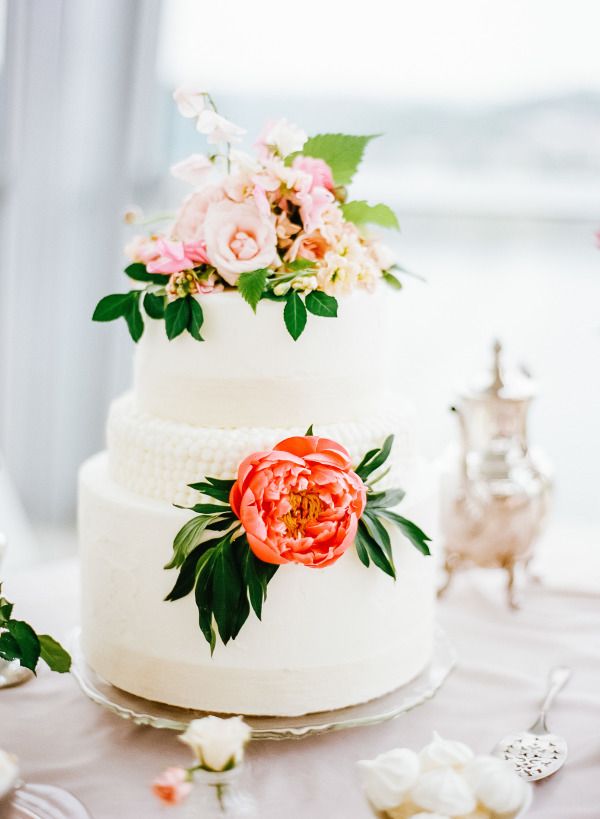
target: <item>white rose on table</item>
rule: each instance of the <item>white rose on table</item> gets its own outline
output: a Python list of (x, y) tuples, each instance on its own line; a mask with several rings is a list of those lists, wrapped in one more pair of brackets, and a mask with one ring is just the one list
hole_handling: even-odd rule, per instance
[(251, 737), (251, 730), (241, 717), (235, 717), (224, 719), (212, 716), (191, 721), (185, 732), (180, 736), (180, 740), (189, 746), (196, 756), (201, 767), (207, 770), (219, 772), (236, 766), (243, 760), (244, 752), (244, 747)]
[(278, 261), (276, 246), (277, 239), (274, 225), (269, 217), (263, 216), (255, 204), (248, 201), (240, 203), (225, 200), (209, 206), (204, 223), (203, 230), (207, 254), (211, 264), (216, 268), (221, 277), (231, 285), (235, 285), (241, 273), (269, 267)]
[(0, 800), (9, 794), (15, 787), (19, 774), (19, 770), (16, 757), (0, 749)]
[(375, 809), (380, 810), (395, 808), (403, 802), (407, 793), (416, 784), (420, 769), (418, 755), (409, 749), (395, 749), (377, 756), (374, 760), (361, 760), (357, 764), (363, 788), (368, 799)]

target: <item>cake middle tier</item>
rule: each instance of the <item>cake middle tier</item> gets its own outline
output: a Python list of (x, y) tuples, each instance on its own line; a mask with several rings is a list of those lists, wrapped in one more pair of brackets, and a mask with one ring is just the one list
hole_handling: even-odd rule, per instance
[[(239, 464), (250, 454), (272, 448), (277, 442), (294, 435), (303, 435), (312, 419), (307, 419), (304, 427), (294, 426), (277, 428), (253, 427), (230, 429), (203, 427), (162, 419), (140, 410), (135, 395), (128, 393), (112, 402), (107, 429), (110, 476), (114, 482), (140, 495), (186, 506), (197, 502), (199, 497), (196, 491), (189, 489), (188, 484), (199, 481), (205, 477), (230, 478), (236, 475)], [(315, 434), (338, 441), (348, 449), (354, 464), (358, 464), (367, 451), (381, 446), (387, 435), (395, 434), (391, 471), (382, 481), (382, 486), (397, 485), (405, 488), (410, 485), (417, 458), (414, 430), (414, 413), (409, 406), (399, 406), (393, 409), (383, 409), (366, 420), (314, 426)]]

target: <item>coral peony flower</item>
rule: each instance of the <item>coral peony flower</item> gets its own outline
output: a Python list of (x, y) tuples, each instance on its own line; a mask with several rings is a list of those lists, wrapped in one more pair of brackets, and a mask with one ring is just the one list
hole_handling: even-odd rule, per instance
[(309, 175), (312, 179), (311, 190), (315, 187), (323, 187), (331, 191), (334, 191), (334, 182), (332, 172), (330, 166), (322, 159), (305, 156), (297, 156), (292, 163), (292, 167)]
[(253, 202), (247, 201), (239, 203), (226, 200), (209, 206), (204, 223), (204, 234), (209, 261), (228, 284), (235, 285), (241, 273), (268, 267), (278, 261), (275, 229), (271, 218), (262, 214)]
[(221, 187), (217, 185), (209, 185), (187, 196), (179, 210), (173, 229), (173, 236), (179, 240), (187, 243), (196, 242), (203, 240), (203, 229), (207, 211), (210, 205), (224, 199), (224, 193)]
[(296, 562), (309, 567), (324, 567), (336, 561), (354, 541), (358, 523), (366, 503), (365, 485), (352, 469), (348, 452), (336, 442), (314, 436), (302, 436), (284, 439), (270, 451), (255, 453), (244, 460), (240, 465), (237, 478), (230, 495), (231, 506), (246, 532), (251, 551), (262, 561), (274, 564)]
[(170, 274), (193, 268), (199, 264), (208, 262), (203, 241), (186, 243), (179, 241), (163, 239), (158, 240), (158, 247), (161, 254), (158, 258), (147, 265), (147, 270), (152, 273), (159, 273)]
[(178, 804), (184, 800), (189, 794), (192, 788), (192, 784), (186, 780), (187, 773), (183, 768), (175, 767), (168, 768), (154, 780), (152, 787), (153, 793), (164, 802), (168, 804)]

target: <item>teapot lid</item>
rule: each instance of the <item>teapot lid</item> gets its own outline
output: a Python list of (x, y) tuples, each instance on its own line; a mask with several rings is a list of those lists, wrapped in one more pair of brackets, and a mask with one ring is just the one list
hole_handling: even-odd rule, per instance
[(499, 340), (495, 340), (493, 346), (493, 363), (491, 371), (481, 380), (465, 393), (464, 398), (471, 401), (502, 400), (514, 402), (529, 401), (535, 396), (537, 390), (533, 380), (524, 368), (507, 372), (503, 365), (502, 358), (502, 346)]

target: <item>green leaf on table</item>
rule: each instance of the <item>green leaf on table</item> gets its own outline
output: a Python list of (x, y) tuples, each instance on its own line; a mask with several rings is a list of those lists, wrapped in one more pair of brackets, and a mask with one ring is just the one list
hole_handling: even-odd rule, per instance
[(65, 673), (69, 671), (71, 667), (71, 658), (68, 652), (55, 640), (51, 636), (43, 634), (38, 636), (41, 650), (41, 658), (49, 667), (53, 671), (60, 673)]
[(418, 526), (411, 521), (388, 509), (380, 509), (377, 514), (395, 523), (402, 533), (418, 551), (427, 556), (431, 554), (428, 544), (432, 540)]
[(394, 440), (394, 436), (390, 435), (385, 439), (384, 443), (380, 449), (373, 449), (366, 453), (366, 454), (355, 470), (356, 474), (364, 481), (375, 471), (384, 464), (390, 455)]
[(94, 311), (92, 318), (93, 321), (104, 322), (111, 321), (123, 316), (126, 316), (130, 309), (131, 301), (131, 292), (123, 294), (113, 294), (106, 296), (99, 301)]
[(148, 272), (145, 265), (141, 263), (132, 263), (123, 270), (132, 279), (138, 281), (149, 283), (166, 285), (169, 279), (169, 274), (151, 273)]
[(305, 300), (307, 310), (315, 315), (325, 317), (337, 317), (338, 303), (336, 298), (318, 290), (315, 290), (308, 293)]
[(382, 276), (385, 282), (392, 287), (397, 290), (401, 290), (403, 286), (401, 281), (389, 270), (383, 271)]
[(304, 304), (298, 293), (294, 290), (290, 290), (286, 297), (286, 302), (284, 310), (284, 319), (287, 330), (294, 340), (297, 340), (302, 333), (306, 325), (307, 319), (307, 312)]
[(198, 341), (203, 341), (200, 331), (204, 320), (203, 312), (200, 304), (194, 296), (190, 295), (187, 298), (189, 309), (189, 316), (187, 326), (188, 331), (192, 337)]
[(245, 300), (251, 307), (254, 312), (256, 312), (256, 307), (264, 292), (269, 271), (266, 269), (258, 269), (253, 271), (242, 273), (238, 279), (237, 286), (240, 293)]
[(35, 669), (40, 656), (41, 649), (39, 640), (34, 630), (25, 621), (9, 620), (6, 624), (7, 630), (17, 643), (19, 648), (20, 656), (19, 658), (21, 666), (28, 668), (35, 673)]
[(9, 602), (6, 598), (0, 597), (0, 626), (10, 619), (12, 614), (13, 608), (13, 604)]
[(137, 342), (143, 334), (144, 326), (142, 315), (139, 307), (140, 291), (132, 291), (130, 294), (130, 304), (129, 311), (124, 315), (129, 331), (130, 335), (134, 342)]
[(190, 319), (190, 307), (187, 296), (170, 302), (167, 306), (165, 312), (165, 325), (167, 337), (171, 340), (180, 335), (188, 326)]
[(365, 200), (348, 201), (341, 206), (344, 216), (346, 220), (358, 225), (369, 224), (375, 224), (387, 228), (395, 229), (399, 230), (399, 225), (397, 217), (393, 210), (388, 206), (384, 204), (369, 205)]
[(144, 296), (143, 303), (144, 309), (148, 316), (154, 319), (163, 319), (165, 312), (165, 298), (166, 297), (148, 292)]
[(333, 133), (331, 134), (320, 134), (308, 139), (302, 150), (303, 155), (322, 159), (330, 166), (336, 185), (340, 186), (349, 185), (361, 161), (366, 145), (378, 135), (361, 136)]
[(8, 632), (5, 631), (0, 633), (0, 658), (10, 662), (14, 660), (19, 660), (21, 655), (19, 645), (15, 638)]

